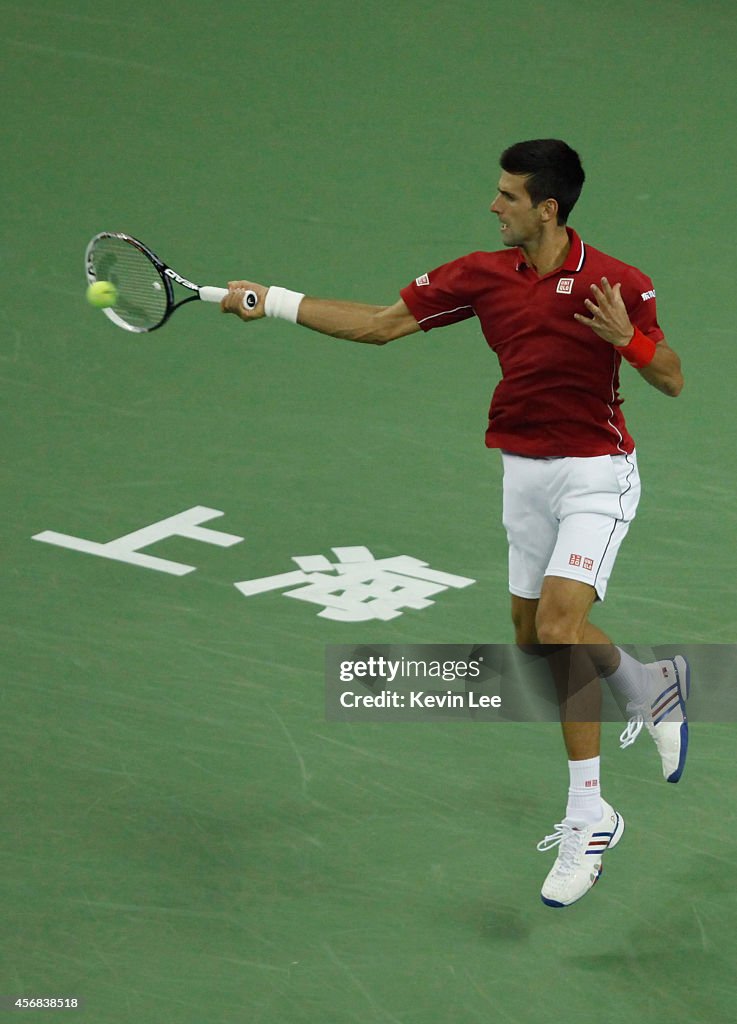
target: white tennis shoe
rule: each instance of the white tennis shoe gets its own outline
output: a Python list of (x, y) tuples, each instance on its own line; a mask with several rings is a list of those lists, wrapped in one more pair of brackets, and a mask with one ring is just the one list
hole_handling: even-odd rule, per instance
[(652, 678), (651, 703), (642, 705), (628, 702), (627, 713), (632, 716), (620, 737), (620, 743), (622, 750), (635, 742), (645, 724), (660, 754), (664, 778), (669, 782), (677, 783), (682, 776), (687, 755), (689, 734), (686, 703), (690, 693), (690, 667), (685, 658), (677, 655), (674, 659), (661, 661), (646, 665)]
[(599, 879), (602, 871), (602, 854), (617, 845), (624, 831), (624, 819), (606, 801), (602, 801), (604, 814), (600, 821), (590, 826), (575, 827), (564, 822), (556, 824), (554, 833), (545, 837), (536, 847), (541, 853), (559, 845), (557, 858), (543, 885), (541, 892), (542, 901), (548, 906), (556, 908), (569, 906), (585, 895)]

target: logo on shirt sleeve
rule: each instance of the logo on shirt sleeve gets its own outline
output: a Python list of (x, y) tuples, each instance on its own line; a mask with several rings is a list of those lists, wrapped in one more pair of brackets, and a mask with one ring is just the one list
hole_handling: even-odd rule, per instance
[(651, 299), (656, 299), (656, 294), (655, 290), (649, 290), (640, 294), (643, 301), (647, 301)]
[(558, 282), (556, 292), (560, 294), (571, 294), (573, 289), (574, 282), (574, 278), (561, 278)]
[(428, 274), (424, 274), (419, 277), (415, 280), (416, 285), (421, 286), (428, 286), (430, 283), (429, 276)]

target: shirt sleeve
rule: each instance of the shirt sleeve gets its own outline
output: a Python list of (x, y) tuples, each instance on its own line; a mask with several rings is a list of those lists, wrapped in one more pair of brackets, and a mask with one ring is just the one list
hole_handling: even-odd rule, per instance
[(623, 288), (623, 297), (631, 322), (643, 333), (656, 343), (664, 339), (664, 334), (658, 323), (656, 304), (656, 293), (652, 281), (648, 276), (633, 268), (633, 272)]
[(460, 322), (475, 315), (469, 288), (469, 275), (465, 266), (467, 257), (463, 257), (439, 267), (421, 276), (400, 291), (400, 295), (423, 331)]

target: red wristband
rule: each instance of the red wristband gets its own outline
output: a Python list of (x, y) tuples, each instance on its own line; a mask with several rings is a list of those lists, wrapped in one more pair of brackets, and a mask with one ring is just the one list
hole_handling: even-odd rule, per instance
[(621, 354), (635, 369), (640, 369), (646, 366), (653, 360), (656, 350), (656, 343), (642, 332), (639, 328), (635, 327), (633, 336), (630, 342), (625, 346), (618, 348)]

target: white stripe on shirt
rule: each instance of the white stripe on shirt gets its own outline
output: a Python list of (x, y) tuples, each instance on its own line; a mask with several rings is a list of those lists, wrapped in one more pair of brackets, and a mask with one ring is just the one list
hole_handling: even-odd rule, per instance
[(431, 319), (442, 316), (449, 315), (464, 309), (471, 309), (473, 312), (473, 307), (469, 305), (464, 305), (453, 309), (433, 314), (418, 321), (418, 325), (424, 323)]

